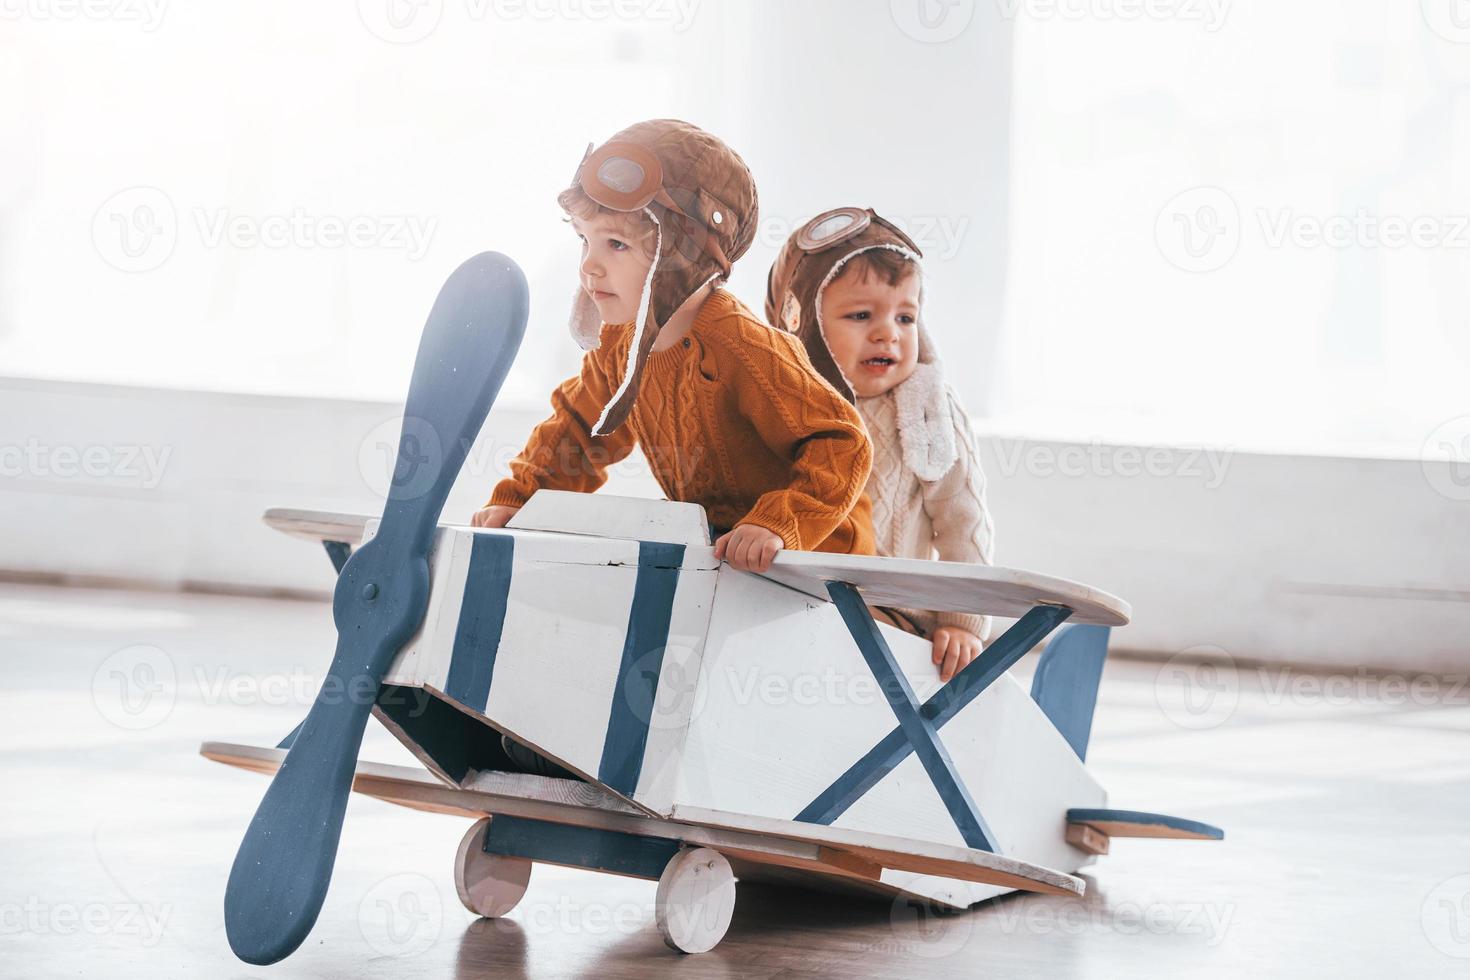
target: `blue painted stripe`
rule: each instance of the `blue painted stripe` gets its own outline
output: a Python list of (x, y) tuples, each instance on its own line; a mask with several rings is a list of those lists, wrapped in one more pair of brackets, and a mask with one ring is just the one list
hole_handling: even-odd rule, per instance
[(875, 786), (914, 750), (901, 729), (895, 729), (830, 785), (793, 819), (798, 821), (829, 825), (837, 819), (859, 798)]
[(449, 697), (474, 710), (483, 712), (486, 707), (507, 608), (514, 553), (514, 536), (481, 532), (474, 535), (445, 692)]
[[(1086, 824), (1109, 823), (1131, 824), (1143, 827), (1159, 827), (1216, 840), (1224, 839), (1224, 831), (1220, 828), (1194, 820), (1149, 812), (1112, 809), (1073, 808), (1067, 811), (1067, 822)], [(1131, 836), (1125, 832), (1114, 830), (1107, 832), (1112, 836)]]
[(654, 880), (659, 879), (668, 863), (679, 852), (680, 844), (677, 840), (645, 837), (613, 831), (568, 825), (496, 814), (491, 820), (483, 846), (485, 853), (526, 858), (545, 863), (589, 869)]
[(1069, 608), (1057, 606), (1036, 606), (1031, 609), (999, 638), (925, 702), (921, 712), (925, 718), (941, 725), (959, 712), (992, 684), (1056, 627), (1072, 614)]
[[(1063, 607), (1041, 606), (1029, 611), (949, 682), (927, 700), (919, 710), (920, 714), (936, 731), (986, 689), (1071, 612)], [(830, 825), (907, 757), (914, 747), (900, 726), (889, 734), (840, 776), (794, 818), (799, 821)]]
[(633, 796), (640, 775), (664, 652), (668, 639), (674, 596), (685, 551), (685, 545), (650, 542), (639, 542), (639, 565), (632, 604), (597, 779), (625, 796)]
[(846, 583), (828, 582), (828, 591), (897, 718), (904, 738), (913, 747), (967, 846), (974, 849), (996, 851), (994, 836), (986, 825), (938, 735), (937, 726), (921, 714), (916, 696), (856, 588)]

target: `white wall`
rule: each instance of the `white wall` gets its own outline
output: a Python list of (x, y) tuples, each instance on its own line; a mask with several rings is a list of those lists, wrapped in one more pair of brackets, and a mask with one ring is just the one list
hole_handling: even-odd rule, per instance
[[(1453, 543), (1467, 540), (1466, 503), (1448, 496), (1449, 464), (1380, 460), (1221, 452), (1191, 458), (1185, 451), (1028, 441), (997, 434), (984, 440), (1000, 563), (1074, 578), (1116, 593), (1134, 604), (1134, 624), (1116, 633), (1116, 646), (1167, 656), (1206, 644), (1238, 658), (1407, 670), (1464, 670), (1470, 648), (1470, 551)], [(384, 463), (378, 444), (401, 405), (217, 394), (0, 379), (0, 533), (0, 574), (81, 575), (249, 589), (330, 589), (331, 567), (319, 550), (265, 528), (258, 516), (268, 506), (293, 506), (374, 513), (380, 508)], [(446, 507), (446, 518), (463, 520), (483, 499), (541, 412), (493, 412)], [(608, 491), (657, 497), (657, 488), (637, 461), (620, 466)], [(164, 463), (156, 486), (138, 460), (129, 471), (126, 447), (138, 447)], [(90, 461), (110, 460), (106, 476), (71, 472), (95, 445)], [(30, 451), (19, 461), (11, 446)]]

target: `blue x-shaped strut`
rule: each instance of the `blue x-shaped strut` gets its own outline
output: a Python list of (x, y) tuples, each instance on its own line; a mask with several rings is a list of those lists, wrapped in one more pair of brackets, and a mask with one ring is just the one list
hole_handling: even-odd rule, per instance
[(828, 581), (828, 591), (897, 718), (899, 725), (825, 790), (794, 819), (829, 825), (912, 752), (917, 754), (968, 847), (995, 852), (994, 838), (960, 777), (938, 734), (938, 730), (1072, 613), (1062, 606), (1035, 606), (921, 706), (857, 589), (845, 582)]

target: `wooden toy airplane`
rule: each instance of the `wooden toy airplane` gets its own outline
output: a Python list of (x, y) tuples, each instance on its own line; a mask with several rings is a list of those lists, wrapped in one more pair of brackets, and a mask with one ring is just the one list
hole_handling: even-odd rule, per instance
[[(975, 565), (782, 551), (766, 574), (740, 572), (714, 559), (705, 513), (696, 504), (539, 491), (503, 530), (437, 524), (444, 500), (516, 352), (526, 317), (526, 284), (511, 260), (485, 252), (451, 275), (428, 319), (413, 375), (395, 472), (382, 519), (279, 509), (266, 514), (269, 525), (323, 543), (339, 573), (333, 606), (340, 641), (322, 691), (304, 722), (275, 749), (206, 742), (205, 757), (275, 776), (237, 854), (225, 900), (227, 936), (238, 957), (262, 965), (289, 955), (311, 931), (329, 880), (350, 790), (414, 808), (477, 818), (461, 842), (454, 872), (460, 899), (477, 915), (506, 915), (523, 895), (535, 861), (658, 880), (656, 923), (669, 946), (689, 953), (712, 949), (730, 925), (737, 877), (962, 907), (1015, 889), (1080, 896), (1085, 883), (1074, 875), (1120, 836), (1220, 839), (1222, 831), (1196, 821), (1115, 809), (1083, 765), (1109, 628), (1129, 621), (1125, 602), (1086, 586), (1028, 572)], [(867, 604), (991, 614), (1018, 620), (947, 684), (940, 685), (927, 641), (873, 620)], [(369, 713), (422, 760), (425, 770), (356, 761)], [(504, 734), (580, 777), (556, 778), (514, 771), (500, 738)], [(1006, 670), (1066, 620), (1044, 651), (1028, 694)]]

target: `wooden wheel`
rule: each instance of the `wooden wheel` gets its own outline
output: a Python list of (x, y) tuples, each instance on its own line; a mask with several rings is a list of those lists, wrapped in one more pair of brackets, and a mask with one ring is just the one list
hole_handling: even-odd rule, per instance
[(671, 859), (660, 877), (656, 893), (656, 923), (667, 946), (684, 953), (698, 953), (710, 950), (722, 939), (730, 924), (734, 908), (736, 880), (730, 865), (724, 856), (709, 848), (683, 849)]
[(490, 854), (484, 851), (485, 836), (491, 823), (492, 817), (484, 817), (473, 824), (461, 840), (456, 857), (454, 874), (457, 893), (463, 905), (472, 913), (489, 918), (503, 916), (514, 908), (527, 890), (533, 864), (529, 859)]

